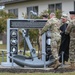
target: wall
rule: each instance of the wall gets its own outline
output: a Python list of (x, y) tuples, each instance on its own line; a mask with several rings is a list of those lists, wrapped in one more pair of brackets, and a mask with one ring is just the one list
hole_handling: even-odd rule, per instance
[(19, 12), (18, 10), (19, 13), (18, 14), (20, 19), (23, 18), (22, 15), (22, 13), (26, 13), (27, 9), (26, 8), (30, 6), (38, 6), (39, 10), (38, 9), (38, 14), (39, 14), (44, 10), (48, 9), (48, 5), (51, 4), (58, 3), (62, 3), (62, 10), (64, 13), (68, 13), (70, 10), (74, 10), (74, 0), (39, 0), (37, 1), (27, 2), (19, 3), (8, 5), (7, 4), (5, 10), (6, 8), (6, 10), (14, 8), (18, 8)]

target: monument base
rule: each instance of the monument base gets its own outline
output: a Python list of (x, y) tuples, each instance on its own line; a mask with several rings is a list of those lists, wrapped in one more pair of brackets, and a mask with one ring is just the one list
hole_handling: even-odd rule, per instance
[(10, 62), (12, 63), (8, 62), (1, 62), (1, 66), (8, 67), (12, 67), (19, 66), (17, 64)]

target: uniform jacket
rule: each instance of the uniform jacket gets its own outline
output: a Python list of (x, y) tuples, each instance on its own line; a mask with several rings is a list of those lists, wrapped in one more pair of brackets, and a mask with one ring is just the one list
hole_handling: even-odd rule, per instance
[(70, 40), (75, 40), (75, 18), (73, 21), (72, 19), (67, 27), (65, 32), (69, 34), (70, 34)]
[(42, 34), (48, 30), (50, 30), (52, 39), (54, 37), (60, 37), (59, 26), (60, 28), (60, 23), (59, 19), (58, 19), (54, 17), (54, 18), (49, 19), (46, 24), (43, 28), (42, 30)]

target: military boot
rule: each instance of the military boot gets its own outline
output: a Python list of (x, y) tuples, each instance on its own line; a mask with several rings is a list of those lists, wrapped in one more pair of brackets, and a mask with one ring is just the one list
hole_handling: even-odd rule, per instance
[(54, 70), (55, 70), (62, 64), (57, 60), (55, 61)]
[(71, 62), (70, 66), (67, 68), (71, 69), (75, 69), (75, 63), (73, 62)]

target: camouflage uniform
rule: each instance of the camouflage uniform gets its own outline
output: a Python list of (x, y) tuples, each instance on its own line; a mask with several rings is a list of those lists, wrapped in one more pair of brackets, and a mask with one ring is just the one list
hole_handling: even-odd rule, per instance
[(58, 19), (54, 17), (54, 18), (49, 19), (46, 24), (43, 28), (42, 30), (42, 34), (48, 30), (50, 30), (51, 34), (51, 48), (53, 57), (57, 60), (59, 57), (58, 56), (58, 52), (60, 44), (60, 40), (61, 38), (59, 30), (60, 24), (59, 20)]
[(65, 32), (70, 34), (70, 43), (69, 50), (70, 62), (75, 62), (75, 18), (73, 21), (72, 19), (68, 26)]

